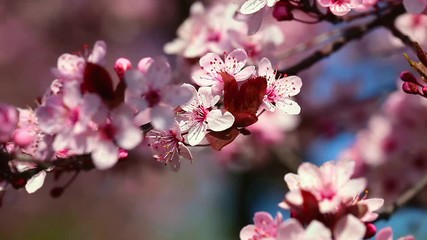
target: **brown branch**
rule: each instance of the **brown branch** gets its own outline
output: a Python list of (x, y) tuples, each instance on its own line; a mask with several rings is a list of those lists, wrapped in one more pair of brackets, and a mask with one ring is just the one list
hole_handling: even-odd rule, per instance
[(344, 46), (351, 41), (358, 39), (362, 37), (372, 30), (378, 27), (383, 26), (387, 26), (394, 22), (397, 16), (398, 16), (405, 12), (402, 5), (397, 5), (387, 12), (380, 15), (372, 21), (366, 24), (350, 27), (344, 30), (341, 36), (339, 37), (333, 42), (318, 50), (309, 56), (293, 66), (279, 71), (279, 74), (285, 74), (294, 75), (298, 73), (303, 70), (307, 69), (316, 63), (325, 58), (329, 56), (339, 50)]
[(396, 211), (407, 204), (417, 196), (421, 191), (427, 187), (427, 175), (424, 176), (424, 177), (411, 188), (402, 194), (395, 202), (388, 206), (383, 207), (382, 211), (379, 214), (379, 216), (376, 221), (389, 219)]
[(410, 37), (403, 33), (398, 29), (396, 28), (394, 24), (389, 24), (384, 26), (397, 38), (400, 39), (403, 44), (409, 47), (414, 50), (415, 53), (416, 51), (416, 49), (414, 49), (414, 43), (415, 43)]

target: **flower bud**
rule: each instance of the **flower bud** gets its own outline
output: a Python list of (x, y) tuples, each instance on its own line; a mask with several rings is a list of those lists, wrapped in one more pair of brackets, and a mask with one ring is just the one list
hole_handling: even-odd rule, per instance
[(273, 10), (273, 17), (279, 21), (288, 21), (293, 20), (293, 15), (291, 11), (291, 6), (288, 2), (284, 1), (280, 1), (276, 3)]
[(406, 93), (411, 94), (420, 94), (419, 87), (415, 83), (409, 82), (404, 82), (402, 86), (402, 90)]
[(371, 223), (367, 223), (366, 226), (366, 231), (364, 239), (368, 239), (374, 237), (377, 231), (377, 229), (375, 225)]
[(418, 83), (416, 78), (412, 73), (408, 71), (405, 71), (400, 74), (400, 79), (405, 82)]
[(14, 134), (13, 137), (13, 142), (17, 145), (21, 147), (25, 147), (29, 145), (33, 142), (35, 136), (26, 129), (17, 129)]
[(114, 69), (121, 81), (122, 80), (124, 79), (124, 75), (127, 70), (132, 69), (132, 65), (130, 61), (128, 59), (124, 58), (120, 58), (116, 61)]
[(17, 125), (18, 117), (18, 113), (15, 107), (9, 105), (3, 104), (0, 103), (0, 142), (6, 143), (5, 142), (9, 141)]

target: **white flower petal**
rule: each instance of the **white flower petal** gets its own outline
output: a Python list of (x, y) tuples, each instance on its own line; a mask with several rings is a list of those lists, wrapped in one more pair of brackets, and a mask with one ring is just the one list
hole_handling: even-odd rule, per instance
[(200, 123), (193, 125), (190, 129), (188, 135), (188, 143), (192, 146), (194, 146), (200, 143), (204, 138), (206, 134), (207, 128), (207, 124), (201, 123)]
[(92, 152), (91, 157), (92, 155), (93, 162), (96, 168), (100, 170), (105, 170), (112, 167), (113, 166), (117, 163), (119, 156), (119, 150), (117, 146), (116, 146), (111, 142), (99, 142), (96, 144), (96, 148)]
[(240, 13), (245, 14), (252, 14), (260, 10), (267, 4), (267, 0), (248, 0), (244, 3), (243, 3), (239, 10)]
[(251, 77), (255, 71), (255, 67), (253, 66), (249, 66), (243, 69), (238, 73), (235, 76), (236, 81), (243, 81)]
[(217, 132), (225, 130), (229, 128), (233, 125), (235, 119), (233, 115), (231, 113), (227, 112), (226, 111), (223, 115), (221, 111), (222, 110), (217, 109), (209, 112), (207, 116), (207, 120), (209, 129), (210, 129)]
[(299, 114), (301, 111), (301, 107), (295, 101), (288, 99), (283, 99), (281, 100), (276, 102), (276, 107), (284, 112), (288, 114), (295, 115)]
[(27, 181), (25, 188), (28, 193), (30, 194), (35, 192), (43, 186), (46, 175), (46, 172), (44, 171), (40, 171), (39, 173), (35, 175)]

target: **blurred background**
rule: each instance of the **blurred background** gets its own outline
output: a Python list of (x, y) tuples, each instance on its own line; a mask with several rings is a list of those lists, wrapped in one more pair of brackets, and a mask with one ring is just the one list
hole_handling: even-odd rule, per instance
[[(65, 185), (72, 175), (64, 175), (56, 182), (50, 175), (42, 189), (31, 195), (23, 191), (8, 191), (0, 211), (0, 240), (92, 239), (96, 240), (123, 239), (163, 240), (196, 239), (237, 239), (241, 228), (251, 222), (255, 211), (267, 211), (273, 214), (282, 210), (277, 207), (287, 190), (282, 177), (289, 171), (295, 171), (300, 162), (307, 161), (319, 164), (329, 160), (338, 159), (357, 142), (359, 132), (368, 127), (372, 114), (380, 113), (389, 94), (396, 90), (399, 73), (409, 68), (401, 54), (408, 50), (398, 44), (383, 30), (379, 29), (369, 34), (360, 41), (351, 43), (336, 54), (300, 74), (304, 84), (302, 91), (297, 98), (303, 110), (299, 117), (277, 116), (263, 116), (250, 137), (241, 136), (221, 153), (201, 148), (194, 149), (194, 164), (184, 162), (180, 171), (176, 173), (153, 160), (144, 148), (131, 154), (130, 159), (110, 170), (84, 172), (69, 186), (61, 197), (54, 199), (48, 194), (53, 187)], [(50, 69), (56, 66), (57, 58), (63, 53), (74, 53), (83, 49), (86, 43), (90, 48), (96, 40), (105, 40), (108, 46), (106, 67), (112, 74), (115, 60), (123, 56), (135, 63), (144, 57), (164, 55), (163, 46), (176, 38), (176, 30), (188, 16), (193, 1), (187, 0), (172, 1), (166, 0), (0, 0), (0, 101), (22, 107), (35, 107), (35, 99), (43, 93), (53, 79)], [(422, 207), (425, 201), (420, 199), (401, 211), (394, 217), (378, 226), (393, 225), (396, 237), (413, 232), (419, 239), (427, 239), (427, 213)], [(324, 24), (306, 26), (299, 23), (279, 23), (285, 38), (278, 52), (286, 53), (298, 44), (335, 27)], [(277, 62), (280, 67), (288, 66), (305, 55), (295, 54)], [(177, 57), (168, 55), (173, 66), (180, 66)], [(187, 82), (192, 81), (187, 77), (179, 81)]]

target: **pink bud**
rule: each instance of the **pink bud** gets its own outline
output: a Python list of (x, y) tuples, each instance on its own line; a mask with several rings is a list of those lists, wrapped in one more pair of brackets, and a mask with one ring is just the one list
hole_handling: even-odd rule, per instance
[(6, 143), (5, 142), (9, 141), (16, 127), (18, 119), (18, 112), (15, 107), (8, 105), (0, 103), (0, 142)]
[(127, 157), (128, 157), (128, 152), (127, 151), (123, 149), (119, 149), (119, 159), (123, 159)]
[(405, 71), (400, 74), (400, 79), (405, 82), (407, 82), (418, 83), (416, 78), (412, 73), (408, 71)]
[(286, 21), (293, 20), (293, 15), (291, 11), (291, 6), (288, 2), (284, 1), (280, 1), (276, 3), (273, 10), (273, 17), (279, 21)]
[(21, 147), (25, 147), (29, 145), (33, 142), (34, 138), (34, 134), (30, 133), (28, 130), (24, 129), (17, 129), (14, 134), (13, 136), (13, 140), (15, 144)]
[(427, 86), (424, 86), (422, 89), (423, 96), (426, 97), (427, 97)]
[(367, 223), (366, 226), (366, 231), (364, 239), (365, 238), (366, 239), (371, 238), (376, 235), (377, 229), (375, 225), (371, 223)]
[(144, 58), (140, 60), (138, 64), (138, 68), (141, 72), (145, 73), (147, 72), (149, 67), (150, 67), (154, 60), (150, 57), (146, 57), (148, 58)]
[(132, 69), (132, 65), (130, 61), (128, 59), (124, 58), (120, 58), (116, 60), (115, 66), (114, 68), (121, 81), (122, 80), (124, 79), (124, 75), (126, 71)]
[(411, 94), (420, 94), (419, 88), (417, 87), (419, 86), (414, 83), (410, 82), (404, 82), (402, 86), (402, 90), (406, 93)]

